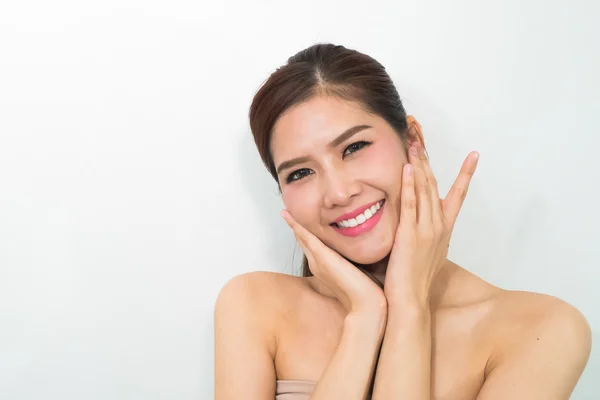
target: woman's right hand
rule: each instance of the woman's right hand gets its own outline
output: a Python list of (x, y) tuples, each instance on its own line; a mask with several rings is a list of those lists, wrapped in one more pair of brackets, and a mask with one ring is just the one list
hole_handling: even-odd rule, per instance
[(281, 215), (292, 229), (296, 238), (308, 260), (311, 272), (331, 290), (346, 310), (350, 316), (354, 316), (377, 323), (384, 328), (387, 317), (387, 301), (383, 290), (367, 275), (326, 245), (313, 234), (297, 222), (287, 210), (282, 210)]

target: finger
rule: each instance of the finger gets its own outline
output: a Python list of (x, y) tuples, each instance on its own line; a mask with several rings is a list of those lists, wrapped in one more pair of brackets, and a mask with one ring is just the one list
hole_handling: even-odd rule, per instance
[(302, 242), (306, 246), (311, 247), (311, 245), (314, 245), (314, 239), (316, 239), (313, 234), (306, 229), (294, 219), (290, 212), (286, 210), (282, 210), (280, 214), (288, 224), (293, 231), (297, 239)]
[(414, 231), (417, 223), (417, 201), (415, 191), (414, 166), (409, 163), (404, 165), (403, 171), (401, 193), (401, 207), (399, 227), (398, 228), (401, 233), (410, 233)]
[(434, 175), (428, 159), (425, 155), (421, 160), (423, 169), (429, 186), (429, 190), (431, 203), (431, 211), (432, 221), (442, 221), (443, 214), (442, 213), (442, 203), (439, 194), (438, 184), (437, 180)]
[[(294, 235), (304, 254), (307, 258), (310, 266), (316, 266), (314, 251), (314, 242), (310, 240), (310, 236), (314, 236), (294, 219), (289, 211), (283, 209), (280, 214), (288, 224), (293, 231)], [(314, 275), (316, 271), (312, 271)]]
[(317, 265), (315, 257), (312, 252), (309, 248), (305, 241), (300, 238), (296, 235), (295, 236), (296, 240), (300, 247), (308, 262), (309, 268), (313, 274), (314, 275), (319, 275), (318, 271), (314, 269), (317, 268)]
[(432, 220), (431, 214), (431, 198), (427, 178), (423, 169), (423, 158), (425, 157), (423, 153), (422, 147), (419, 142), (415, 141), (412, 145), (409, 152), (409, 161), (414, 167), (414, 183), (416, 196), (417, 212), (417, 224), (425, 223), (430, 225)]
[(326, 245), (315, 235), (295, 220), (287, 210), (282, 210), (281, 215), (293, 230), (295, 236), (308, 258), (309, 256), (309, 261), (313, 261), (317, 259), (329, 259), (337, 254)]
[(298, 242), (307, 258), (311, 272), (327, 286), (344, 305), (346, 309), (350, 309), (351, 303), (349, 296), (346, 292), (349, 288), (341, 289), (340, 282), (342, 282), (350, 276), (353, 276), (353, 281), (357, 283), (363, 274), (358, 268), (354, 268), (350, 263), (344, 261), (340, 255), (328, 247), (319, 239), (295, 220), (287, 210), (282, 210), (281, 215), (292, 229)]
[(466, 197), (469, 186), (478, 163), (479, 153), (475, 152), (471, 152), (464, 161), (458, 176), (448, 193), (446, 197), (443, 201), (443, 212), (446, 219), (453, 225), (455, 222)]

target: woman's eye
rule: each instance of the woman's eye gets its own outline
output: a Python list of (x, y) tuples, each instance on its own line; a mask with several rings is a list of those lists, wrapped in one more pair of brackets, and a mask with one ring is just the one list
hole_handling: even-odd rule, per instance
[(371, 142), (363, 141), (359, 141), (349, 145), (344, 151), (343, 157), (344, 155), (344, 157), (354, 152), (359, 150), (364, 147), (370, 144), (371, 144)]
[[(311, 169), (305, 168), (300, 169), (296, 170), (289, 174), (286, 178), (286, 183), (291, 183), (295, 181), (299, 180), (314, 173)], [(373, 142), (365, 141), (358, 141), (351, 144), (344, 150), (343, 157), (345, 157), (371, 144)]]
[(298, 180), (313, 173), (312, 172), (311, 170), (306, 168), (302, 168), (291, 173), (287, 176), (286, 181), (288, 183), (292, 183), (290, 182)]

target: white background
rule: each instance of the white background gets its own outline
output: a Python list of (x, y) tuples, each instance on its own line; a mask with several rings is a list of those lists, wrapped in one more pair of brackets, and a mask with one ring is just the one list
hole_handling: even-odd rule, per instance
[(432, 164), (444, 195), (468, 152), (477, 149), (482, 157), (452, 240), (450, 259), (503, 288), (538, 291), (558, 296), (579, 308), (590, 321), (596, 345), (573, 399), (597, 399), (600, 372), (599, 227), (599, 189), (600, 3), (593, 1), (403, 1), (201, 2), (92, 1), (4, 1), (0, 7), (0, 399), (145, 399), (209, 399), (213, 397), (213, 307), (218, 291), (231, 276), (256, 269), (296, 273), (300, 255), (279, 212), (282, 207), (275, 183), (262, 166), (249, 131), (247, 115), (252, 96), (270, 73), (296, 52), (316, 42), (332, 42), (367, 53), (386, 66), (409, 112), (421, 122)]

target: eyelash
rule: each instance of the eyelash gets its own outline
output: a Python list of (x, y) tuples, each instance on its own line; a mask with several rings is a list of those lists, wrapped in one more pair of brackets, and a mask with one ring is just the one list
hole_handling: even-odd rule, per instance
[[(286, 180), (288, 184), (301, 179), (306, 176), (313, 174), (311, 173), (306, 173), (299, 177), (295, 178), (293, 177), (302, 172), (311, 171), (307, 168), (302, 168), (297, 170), (296, 170), (287, 175)], [(354, 142), (347, 146), (343, 151), (342, 158), (350, 148), (357, 145), (361, 146), (347, 155), (350, 155), (363, 148), (368, 146), (373, 142), (366, 140), (361, 140)]]

